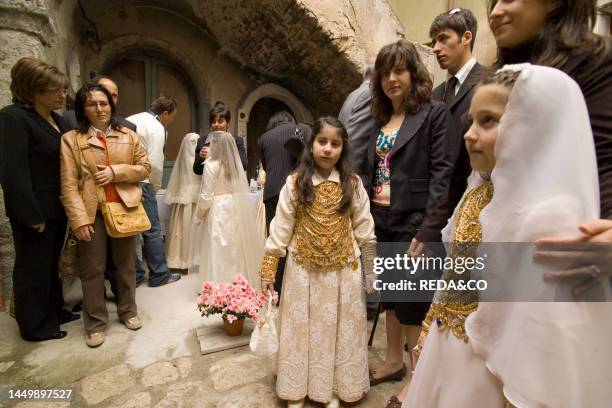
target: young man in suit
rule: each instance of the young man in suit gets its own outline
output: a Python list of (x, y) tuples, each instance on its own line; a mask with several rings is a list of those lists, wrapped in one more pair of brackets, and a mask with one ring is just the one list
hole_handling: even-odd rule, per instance
[(444, 102), (451, 114), (452, 120), (448, 127), (456, 134), (452, 139), (456, 145), (454, 149), (458, 151), (449, 185), (448, 192), (441, 197), (435, 209), (427, 218), (416, 235), (411, 246), (411, 250), (417, 253), (421, 253), (423, 248), (420, 243), (427, 242), (438, 242), (441, 238), (440, 232), (464, 193), (467, 183), (467, 178), (471, 172), (468, 153), (463, 142), (463, 136), (469, 127), (464, 117), (469, 109), (475, 86), (484, 72), (483, 66), (478, 63), (472, 54), (477, 31), (477, 21), (472, 12), (467, 9), (456, 8), (436, 16), (430, 27), (430, 34), (433, 44), (433, 51), (441, 68), (448, 71), (448, 79), (433, 90), (432, 99)]

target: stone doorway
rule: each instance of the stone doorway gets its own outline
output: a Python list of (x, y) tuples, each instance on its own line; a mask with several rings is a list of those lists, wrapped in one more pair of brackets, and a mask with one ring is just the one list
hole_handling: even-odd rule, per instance
[(282, 101), (272, 98), (262, 98), (256, 102), (251, 110), (247, 127), (247, 155), (248, 159), (247, 174), (248, 178), (255, 178), (256, 170), (260, 160), (259, 153), (257, 146), (257, 141), (264, 132), (270, 118), (277, 112), (284, 110), (295, 116), (291, 109)]
[(183, 138), (186, 133), (198, 131), (197, 117), (195, 103), (195, 96), (189, 80), (178, 66), (158, 58), (143, 56), (128, 56), (118, 61), (106, 71), (116, 82), (120, 91), (118, 107), (118, 113), (125, 117), (146, 110), (154, 99), (162, 93), (173, 97), (177, 101), (178, 107), (177, 119), (173, 125), (168, 128), (168, 137), (165, 148), (165, 158), (167, 162), (173, 162), (176, 158)]

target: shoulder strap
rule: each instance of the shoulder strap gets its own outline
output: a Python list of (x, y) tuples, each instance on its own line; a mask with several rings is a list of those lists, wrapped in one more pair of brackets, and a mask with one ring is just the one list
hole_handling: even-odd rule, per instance
[[(91, 173), (92, 177), (97, 173), (97, 167), (89, 145), (87, 141), (87, 135), (78, 131), (76, 135), (76, 140), (79, 146), (79, 148)], [(102, 203), (106, 202), (103, 188), (96, 185), (95, 184), (98, 201)]]

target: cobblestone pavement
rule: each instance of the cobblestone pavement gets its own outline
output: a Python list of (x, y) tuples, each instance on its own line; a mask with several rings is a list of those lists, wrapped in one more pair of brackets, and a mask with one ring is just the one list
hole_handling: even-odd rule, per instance
[[(252, 354), (246, 347), (205, 355), (200, 354), (194, 329), (204, 322), (195, 309), (196, 278), (188, 276), (175, 284), (158, 288), (141, 287), (137, 289), (137, 301), (144, 328), (137, 332), (129, 331), (118, 322), (113, 304), (108, 301), (109, 319), (106, 342), (98, 348), (90, 349), (85, 345), (82, 321), (78, 320), (61, 327), (70, 333), (65, 339), (32, 344), (21, 340), (14, 320), (5, 313), (0, 314), (0, 385), (16, 388), (70, 388), (74, 390), (74, 397), (71, 402), (0, 401), (0, 408), (9, 407), (28, 408), (33, 407), (64, 408), (70, 407), (123, 408), (168, 408), (283, 407), (286, 403), (277, 399), (274, 390), (274, 376), (267, 362)], [(361, 407), (384, 407), (386, 399), (400, 391), (402, 383), (384, 383), (372, 388), (365, 398), (358, 403), (342, 406)], [(370, 351), (370, 365), (380, 365), (385, 354), (384, 315), (381, 315), (374, 344)], [(80, 295), (76, 284), (67, 296), (68, 301), (77, 299)], [(306, 403), (307, 407), (322, 407), (321, 403)]]

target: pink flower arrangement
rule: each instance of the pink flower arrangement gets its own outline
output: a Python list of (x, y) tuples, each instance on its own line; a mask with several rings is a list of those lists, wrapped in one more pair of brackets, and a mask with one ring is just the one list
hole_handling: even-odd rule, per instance
[[(259, 309), (268, 302), (268, 294), (258, 294), (245, 278), (241, 275), (236, 275), (231, 283), (204, 282), (201, 289), (201, 293), (197, 302), (197, 306), (202, 316), (208, 316), (216, 314), (220, 314), (231, 323), (237, 319), (248, 318), (255, 320), (259, 317)], [(276, 301), (277, 296), (276, 291), (273, 295), (273, 301)]]

